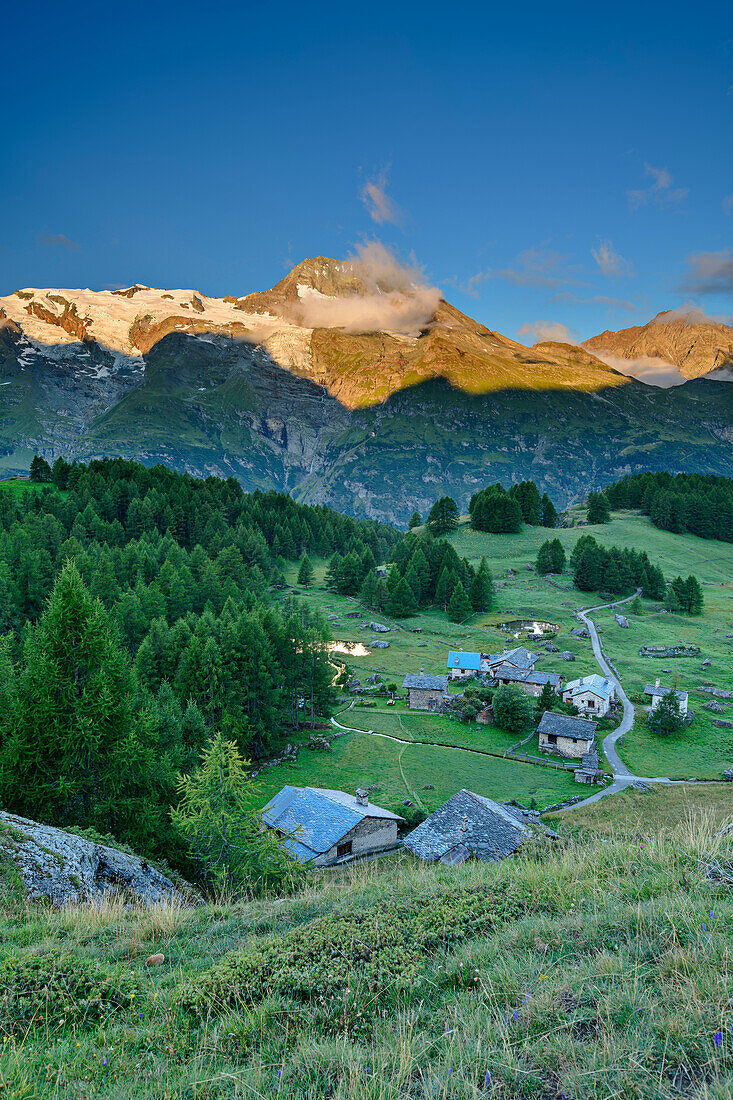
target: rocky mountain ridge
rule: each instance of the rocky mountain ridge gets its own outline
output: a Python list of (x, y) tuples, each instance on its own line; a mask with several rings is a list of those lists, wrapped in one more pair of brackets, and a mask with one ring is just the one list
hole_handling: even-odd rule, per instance
[(733, 371), (733, 327), (722, 322), (712, 320), (694, 311), (670, 311), (661, 312), (646, 324), (616, 331), (606, 331), (584, 342), (582, 346), (590, 351), (632, 361), (647, 358), (661, 360), (676, 367), (685, 378), (695, 378), (707, 375), (714, 371)]
[(35, 450), (49, 458), (121, 455), (206, 475), (235, 476), (248, 488), (281, 488), (309, 501), (400, 523), (447, 491), (465, 507), (472, 492), (490, 481), (532, 477), (562, 504), (626, 472), (649, 467), (731, 473), (732, 387), (701, 379), (668, 391), (648, 386), (609, 366), (586, 348), (548, 341), (529, 349), (461, 313), (411, 271), (394, 270), (388, 263), (343, 262), (320, 257), (301, 263), (271, 290), (243, 297), (212, 298), (195, 291), (134, 286), (108, 292), (25, 289), (0, 300), (0, 475), (26, 471)]

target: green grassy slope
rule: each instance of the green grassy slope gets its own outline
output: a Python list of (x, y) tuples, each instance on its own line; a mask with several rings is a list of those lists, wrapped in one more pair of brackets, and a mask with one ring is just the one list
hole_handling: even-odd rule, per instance
[[(322, 876), (291, 899), (141, 910), (123, 905), (55, 911), (8, 901), (0, 914), (3, 961), (0, 965), (0, 1082), (7, 1097), (122, 1100), (236, 1100), (277, 1096), (300, 1100), (421, 1100), (425, 1098), (546, 1100), (563, 1096), (570, 1100), (725, 1100), (733, 1091), (732, 979), (733, 903), (729, 889), (705, 876), (707, 863), (733, 858), (732, 840), (713, 833), (732, 817), (713, 787), (693, 788), (670, 810), (664, 791), (631, 795), (614, 823), (605, 804), (582, 811), (582, 819), (553, 822), (565, 839), (559, 843), (533, 842), (515, 858), (498, 865), (469, 864), (453, 869), (421, 865), (404, 856)], [(147, 968), (145, 958), (163, 952), (164, 964)]]

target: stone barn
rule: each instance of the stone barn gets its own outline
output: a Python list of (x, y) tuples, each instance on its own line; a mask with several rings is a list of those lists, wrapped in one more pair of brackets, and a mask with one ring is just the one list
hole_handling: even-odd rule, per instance
[(292, 856), (298, 861), (321, 867), (349, 862), (354, 859), (393, 849), (397, 844), (398, 827), (404, 820), (400, 816), (371, 803), (365, 790), (359, 789), (353, 795), (338, 790), (285, 786), (262, 811), (263, 824), (277, 833)]
[(594, 744), (597, 724), (587, 719), (545, 711), (538, 727), (539, 741), (539, 749), (543, 752), (555, 752), (563, 756), (573, 758), (582, 758)]
[(426, 710), (430, 711), (440, 709), (444, 699), (449, 695), (448, 684), (449, 678), (447, 674), (426, 674), (421, 671), (419, 674), (407, 674), (402, 685), (407, 692), (408, 704), (409, 709)]
[(405, 837), (403, 843), (409, 852), (423, 861), (431, 862), (440, 861), (453, 867), (471, 857), (487, 862), (498, 861), (512, 854), (531, 833), (528, 823), (531, 819), (527, 812), (515, 807), (499, 803), (463, 788)]

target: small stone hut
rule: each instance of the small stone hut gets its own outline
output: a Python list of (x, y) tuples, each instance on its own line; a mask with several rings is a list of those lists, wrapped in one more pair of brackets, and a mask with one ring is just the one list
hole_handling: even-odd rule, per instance
[(403, 688), (407, 691), (408, 705), (409, 709), (426, 710), (431, 711), (440, 709), (444, 699), (449, 695), (448, 686), (449, 678), (447, 674), (426, 674), (422, 671), (417, 674), (409, 674), (404, 677)]

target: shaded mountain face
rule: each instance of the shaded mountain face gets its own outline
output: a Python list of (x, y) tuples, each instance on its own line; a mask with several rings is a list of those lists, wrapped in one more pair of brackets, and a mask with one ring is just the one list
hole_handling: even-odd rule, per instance
[(647, 324), (616, 331), (606, 331), (584, 342), (583, 346), (592, 353), (603, 354), (627, 360), (659, 359), (676, 367), (685, 378), (698, 378), (713, 371), (728, 372), (733, 370), (733, 327), (713, 321), (693, 312), (662, 311)]
[[(733, 473), (732, 387), (727, 383), (695, 382), (666, 391), (647, 386), (609, 367), (586, 349), (553, 342), (524, 347), (464, 315), (409, 272), (319, 258), (301, 264), (269, 292), (215, 299), (193, 291), (172, 291), (136, 286), (111, 292), (23, 290), (0, 301), (0, 473), (27, 470), (33, 452), (83, 458), (118, 454), (203, 475), (235, 476), (248, 488), (282, 488), (305, 500), (400, 523), (447, 492), (465, 509), (472, 492), (490, 482), (533, 478), (562, 505), (624, 473), (647, 468)], [(353, 332), (365, 318), (390, 327)]]

